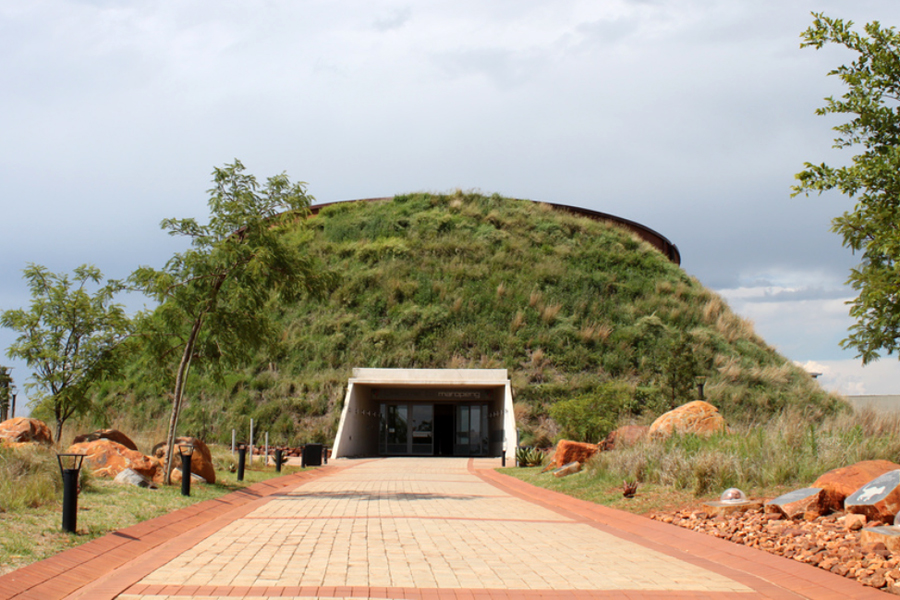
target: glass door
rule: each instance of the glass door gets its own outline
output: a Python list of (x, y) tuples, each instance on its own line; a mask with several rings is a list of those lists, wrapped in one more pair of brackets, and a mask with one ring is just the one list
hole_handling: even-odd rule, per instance
[(410, 453), (416, 455), (433, 455), (433, 432), (434, 414), (433, 405), (428, 404), (426, 405), (411, 405), (412, 418), (412, 432), (411, 449)]
[(480, 456), (488, 454), (488, 413), (486, 404), (476, 404), (472, 405), (458, 405), (457, 410), (457, 424), (454, 456)]
[(381, 404), (381, 429), (379, 451), (381, 455), (432, 455), (434, 451), (434, 410), (432, 404)]
[(409, 450), (408, 448), (409, 438), (408, 415), (408, 406), (403, 404), (398, 405), (382, 405), (382, 412), (384, 432), (382, 453), (387, 454), (407, 454)]

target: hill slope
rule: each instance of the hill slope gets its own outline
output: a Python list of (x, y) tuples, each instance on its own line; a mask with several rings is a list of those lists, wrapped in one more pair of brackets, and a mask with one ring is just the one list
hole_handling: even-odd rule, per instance
[[(458, 192), (450, 195), (414, 194), (376, 202), (341, 203), (327, 206), (289, 235), (292, 242), (303, 245), (341, 276), (339, 285), (326, 300), (271, 307), (284, 332), (277, 346), (244, 370), (216, 382), (199, 367), (193, 374), (180, 430), (210, 439), (229, 440), (233, 426), (245, 431), (250, 417), (277, 442), (332, 441), (346, 382), (354, 367), (430, 368), (506, 368), (510, 371), (523, 443), (548, 443), (559, 430), (548, 416), (548, 407), (561, 400), (596, 395), (613, 381), (626, 399), (609, 410), (624, 418), (648, 419), (677, 403), (696, 398), (695, 376), (707, 376), (706, 394), (730, 420), (761, 419), (789, 406), (819, 414), (841, 409), (841, 401), (823, 392), (812, 378), (771, 349), (718, 297), (649, 245), (620, 228), (533, 202)], [(100, 404), (103, 414), (164, 415), (166, 387), (148, 381), (136, 362), (128, 379), (105, 386)]]

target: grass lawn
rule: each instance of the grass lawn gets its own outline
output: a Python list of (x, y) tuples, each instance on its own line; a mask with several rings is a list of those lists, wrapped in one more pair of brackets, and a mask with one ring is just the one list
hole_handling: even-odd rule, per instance
[[(672, 511), (688, 507), (698, 506), (705, 501), (718, 500), (718, 494), (697, 497), (689, 490), (676, 488), (671, 486), (649, 483), (639, 484), (636, 495), (632, 498), (623, 497), (623, 482), (606, 473), (585, 471), (560, 478), (553, 476), (551, 472), (541, 473), (541, 467), (498, 468), (498, 472), (511, 476), (536, 486), (566, 494), (573, 497), (637, 514)], [(765, 488), (744, 490), (752, 498), (774, 498), (795, 488), (788, 486), (770, 486)]]

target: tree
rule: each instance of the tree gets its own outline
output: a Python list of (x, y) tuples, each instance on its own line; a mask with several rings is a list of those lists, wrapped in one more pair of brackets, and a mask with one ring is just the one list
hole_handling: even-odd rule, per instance
[(160, 303), (151, 315), (142, 315), (142, 332), (155, 356), (164, 361), (177, 361), (167, 437), (166, 483), (170, 483), (175, 435), (187, 377), (193, 360), (204, 359), (215, 370), (238, 365), (252, 358), (253, 353), (274, 337), (274, 329), (265, 308), (274, 293), (289, 302), (306, 293), (317, 294), (329, 288), (333, 280), (332, 275), (320, 269), (314, 257), (304, 253), (298, 243), (290, 243), (284, 236), (287, 227), (301, 222), (307, 214), (311, 199), (303, 183), (291, 183), (285, 174), (272, 176), (262, 188), (254, 176), (244, 173), (244, 166), (237, 160), (232, 164), (214, 170), (209, 202), (210, 222), (203, 226), (193, 219), (165, 219), (160, 226), (172, 235), (185, 236), (191, 240), (191, 248), (172, 257), (161, 270), (141, 266), (130, 278), (133, 283)]
[(60, 439), (63, 425), (71, 416), (85, 412), (90, 406), (89, 390), (92, 385), (114, 371), (117, 363), (113, 351), (128, 334), (129, 322), (121, 305), (112, 302), (115, 293), (123, 289), (119, 281), (109, 281), (92, 294), (85, 288), (90, 284), (101, 284), (103, 275), (95, 266), (83, 265), (75, 269), (72, 281), (66, 274), (53, 274), (43, 266), (31, 264), (23, 271), (32, 295), (30, 310), (18, 309), (2, 311), (0, 325), (15, 330), (20, 334), (7, 351), (8, 357), (24, 359), (33, 372), (30, 383), (25, 383), (25, 388), (32, 392), (33, 404), (46, 406), (52, 411), (56, 421), (56, 440)]
[(852, 63), (835, 68), (827, 74), (838, 76), (848, 89), (840, 99), (827, 97), (825, 106), (816, 110), (819, 115), (838, 114), (850, 116), (848, 121), (835, 127), (835, 149), (860, 149), (847, 166), (835, 167), (805, 163), (805, 169), (796, 175), (799, 183), (792, 188), (793, 196), (835, 189), (855, 199), (854, 209), (832, 220), (832, 230), (843, 237), (843, 244), (855, 252), (861, 252), (861, 263), (852, 270), (847, 282), (859, 295), (849, 302), (851, 315), (855, 320), (841, 346), (856, 351), (864, 364), (878, 359), (882, 350), (890, 354), (900, 349), (900, 197), (900, 35), (892, 28), (882, 28), (877, 21), (864, 26), (865, 35), (852, 30), (853, 23), (827, 17), (820, 13), (813, 13), (814, 23), (803, 33), (801, 47), (821, 48), (828, 44), (842, 45), (858, 55)]
[(679, 331), (671, 336), (664, 347), (666, 351), (663, 360), (663, 380), (665, 387), (670, 393), (670, 406), (673, 410), (678, 404), (679, 400), (686, 400), (691, 396), (697, 377), (701, 372), (700, 361), (698, 357), (695, 340), (689, 332)]

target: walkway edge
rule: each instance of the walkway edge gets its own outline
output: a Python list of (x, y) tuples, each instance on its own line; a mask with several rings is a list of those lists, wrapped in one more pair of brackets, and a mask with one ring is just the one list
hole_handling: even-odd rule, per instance
[(616, 531), (618, 536), (654, 549), (667, 548), (670, 555), (673, 549), (728, 568), (759, 580), (763, 579), (778, 587), (796, 594), (800, 597), (871, 600), (885, 599), (885, 593), (813, 566), (694, 531), (572, 497), (558, 492), (535, 486), (511, 476), (500, 473), (493, 469), (476, 468), (471, 460), (469, 469), (487, 482), (513, 494), (547, 506), (579, 515), (596, 523), (604, 529)]
[(120, 567), (186, 532), (191, 531), (247, 504), (318, 478), (340, 471), (347, 467), (325, 466), (316, 469), (269, 479), (214, 499), (209, 500), (115, 531), (43, 560), (23, 567), (0, 577), (0, 600), (59, 600), (76, 592), (83, 587), (111, 573)]

